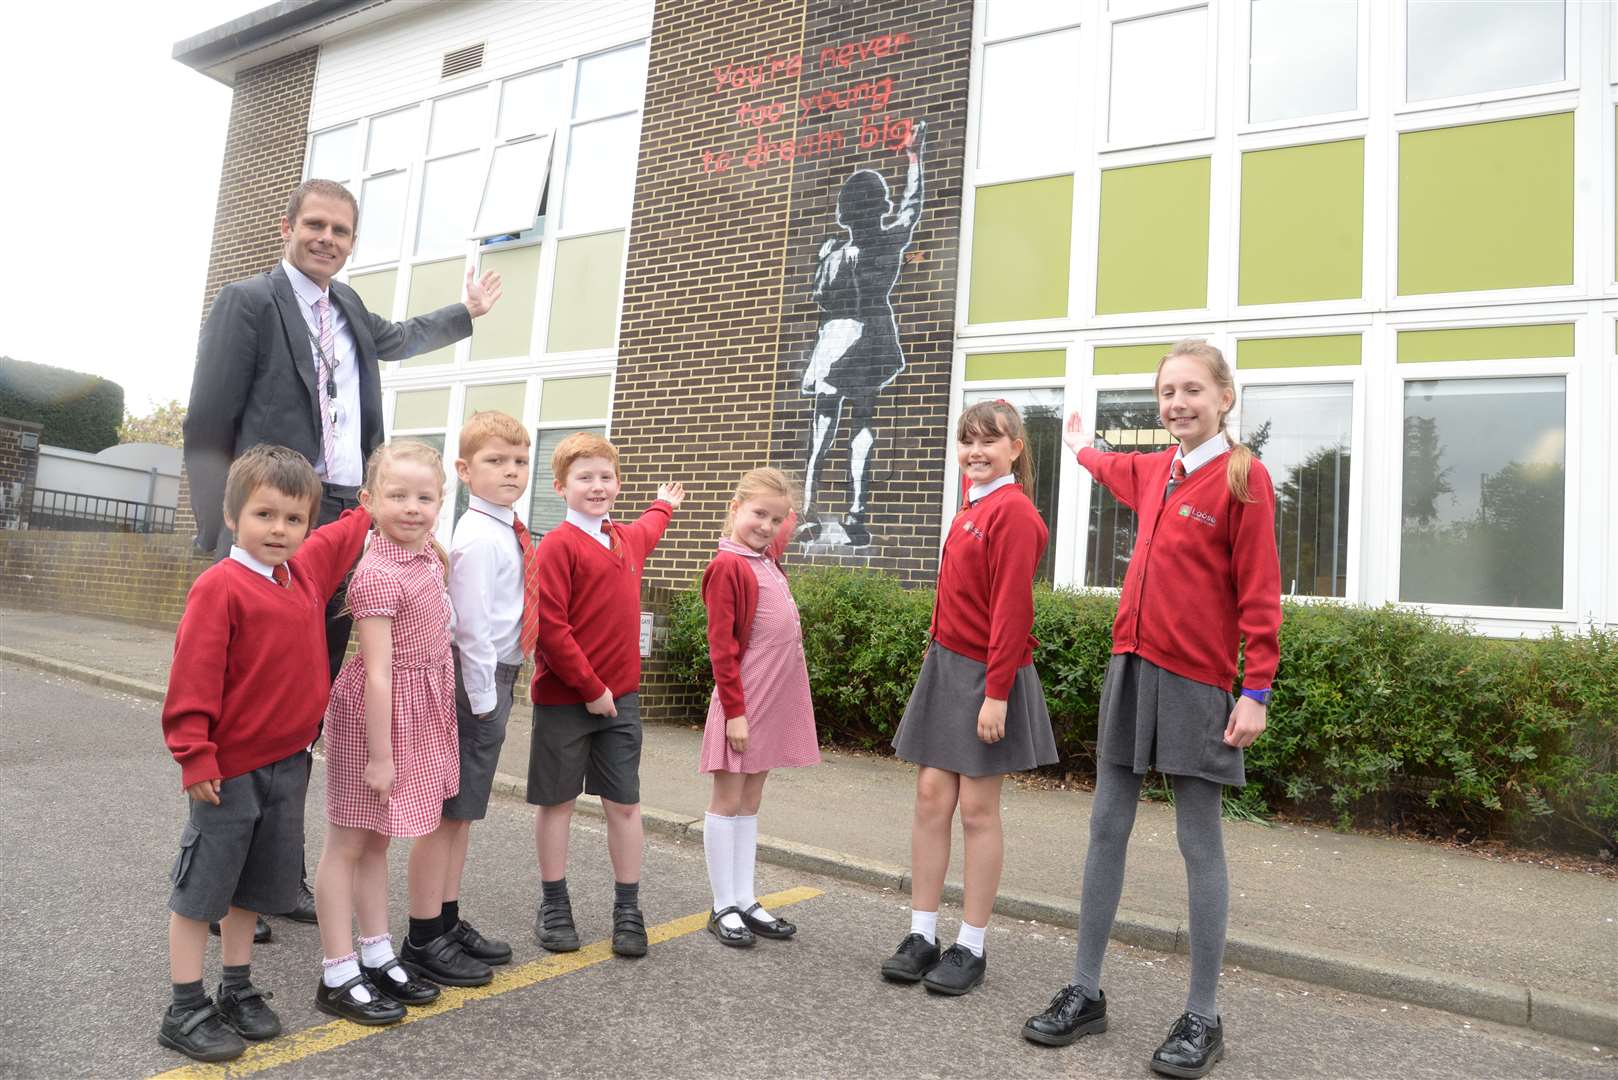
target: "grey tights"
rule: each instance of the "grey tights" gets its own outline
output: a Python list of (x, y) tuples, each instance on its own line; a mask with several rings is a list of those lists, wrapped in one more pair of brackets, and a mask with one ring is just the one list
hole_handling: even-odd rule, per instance
[[(1225, 943), (1228, 908), (1228, 880), (1221, 833), (1221, 785), (1198, 777), (1172, 776), (1178, 844), (1185, 862), (1189, 897), (1191, 974), (1186, 1009), (1212, 1022), (1216, 1020), (1216, 991)], [(1142, 779), (1128, 767), (1100, 762), (1090, 822), (1090, 841), (1084, 869), (1074, 984), (1093, 999), (1099, 995), (1101, 965), (1122, 891), (1127, 843), (1133, 826)]]

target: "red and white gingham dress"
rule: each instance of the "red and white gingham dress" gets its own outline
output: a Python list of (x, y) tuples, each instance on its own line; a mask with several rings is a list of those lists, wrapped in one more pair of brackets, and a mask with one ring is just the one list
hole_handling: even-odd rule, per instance
[(429, 834), (439, 825), (444, 800), (458, 792), (459, 766), (451, 643), (452, 612), (440, 560), (430, 545), (420, 552), (409, 551), (377, 533), (355, 570), (347, 591), (354, 620), (375, 617), (392, 618), (392, 747), (396, 782), (386, 808), (364, 784), (363, 773), (368, 757), (365, 723), (365, 666), (362, 654), (349, 658), (333, 685), (326, 714), (324, 738), (327, 761), (326, 812), (335, 825), (366, 829), (394, 837), (414, 837)]

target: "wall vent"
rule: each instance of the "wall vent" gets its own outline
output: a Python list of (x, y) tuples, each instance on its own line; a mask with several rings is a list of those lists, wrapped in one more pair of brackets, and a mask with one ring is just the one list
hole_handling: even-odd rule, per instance
[(445, 53), (442, 61), (441, 80), (447, 80), (482, 67), (484, 58), (485, 44), (482, 42)]

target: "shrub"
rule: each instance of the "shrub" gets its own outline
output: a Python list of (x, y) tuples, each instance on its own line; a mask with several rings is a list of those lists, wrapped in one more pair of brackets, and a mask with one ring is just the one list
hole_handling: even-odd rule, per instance
[(42, 424), (40, 442), (94, 454), (118, 443), (119, 426), (123, 419), (123, 387), (92, 375), (0, 357), (0, 415)]
[[(1448, 824), (1481, 832), (1493, 828), (1618, 847), (1618, 634), (1598, 630), (1537, 641), (1494, 641), (1418, 611), (1317, 603), (1285, 605), (1279, 673), (1266, 734), (1246, 753), (1248, 786), (1236, 796), (1239, 805), (1257, 811), (1283, 806), (1332, 814), (1339, 822), (1390, 815), (1396, 806), (1418, 801)], [(876, 572), (815, 567), (793, 572), (819, 729), (827, 743), (884, 751), (901, 716), (926, 648), (933, 595)], [(1109, 655), (1116, 598), (1108, 593), (1036, 589), (1035, 656), (1065, 769), (1092, 769), (1100, 689)], [(705, 700), (711, 682), (701, 601), (695, 590), (678, 596), (670, 619), (669, 658), (676, 677)]]

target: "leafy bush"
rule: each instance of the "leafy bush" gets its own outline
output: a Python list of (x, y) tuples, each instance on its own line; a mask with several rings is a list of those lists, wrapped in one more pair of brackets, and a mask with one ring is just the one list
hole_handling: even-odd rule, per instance
[[(1449, 824), (1481, 832), (1492, 828), (1618, 848), (1618, 634), (1598, 631), (1534, 641), (1494, 641), (1417, 611), (1320, 603), (1285, 605), (1280, 666), (1266, 734), (1246, 753), (1248, 786), (1236, 795), (1239, 807), (1260, 811), (1280, 806), (1329, 813), (1345, 824), (1353, 818), (1390, 817), (1395, 806), (1418, 802)], [(876, 572), (807, 567), (790, 577), (801, 617), (817, 720), (823, 740), (835, 744), (885, 751), (919, 671), (928, 636), (933, 595)], [(1042, 588), (1036, 591), (1035, 655), (1064, 768), (1093, 769), (1096, 718), (1117, 603), (1113, 595)], [(710, 681), (701, 598), (693, 590), (676, 598), (667, 642), (674, 673), (705, 702)]]
[(41, 443), (95, 454), (119, 442), (118, 431), (124, 416), (122, 386), (95, 376), (0, 356), (0, 415), (42, 424)]

